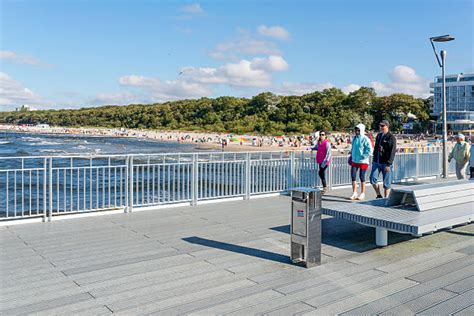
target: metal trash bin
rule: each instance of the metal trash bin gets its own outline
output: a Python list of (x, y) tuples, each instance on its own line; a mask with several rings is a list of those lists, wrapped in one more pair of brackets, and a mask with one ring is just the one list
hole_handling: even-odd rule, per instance
[(291, 259), (293, 263), (305, 265), (307, 268), (316, 266), (321, 264), (321, 198), (322, 190), (318, 189), (300, 187), (291, 189), (291, 252)]

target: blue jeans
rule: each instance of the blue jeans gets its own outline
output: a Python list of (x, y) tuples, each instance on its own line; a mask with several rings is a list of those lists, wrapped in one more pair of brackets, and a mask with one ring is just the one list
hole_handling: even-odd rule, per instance
[(375, 184), (377, 184), (380, 172), (382, 172), (383, 178), (383, 185), (384, 189), (390, 189), (391, 187), (392, 178), (393, 170), (392, 166), (390, 166), (390, 170), (388, 173), (386, 170), (386, 164), (382, 164), (374, 162), (373, 162), (371, 171), (370, 176), (370, 183), (374, 185)]

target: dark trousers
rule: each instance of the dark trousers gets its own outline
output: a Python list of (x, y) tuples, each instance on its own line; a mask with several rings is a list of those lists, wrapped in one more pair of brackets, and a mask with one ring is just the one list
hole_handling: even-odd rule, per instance
[(326, 167), (321, 167), (321, 164), (319, 164), (319, 169), (318, 174), (321, 180), (323, 187), (327, 187), (326, 179), (325, 174), (326, 168), (327, 170), (328, 165), (324, 166)]
[(474, 179), (474, 167), (470, 167), (470, 179)]

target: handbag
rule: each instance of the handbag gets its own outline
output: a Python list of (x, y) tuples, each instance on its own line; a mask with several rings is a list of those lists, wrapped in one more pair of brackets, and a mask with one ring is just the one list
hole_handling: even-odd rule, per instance
[(352, 165), (352, 155), (349, 155), (348, 159), (347, 160), (348, 163), (351, 167)]

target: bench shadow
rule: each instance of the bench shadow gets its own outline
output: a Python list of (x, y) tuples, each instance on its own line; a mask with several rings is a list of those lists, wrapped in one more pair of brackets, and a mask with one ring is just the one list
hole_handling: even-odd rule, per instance
[[(362, 253), (377, 248), (375, 244), (375, 229), (347, 220), (330, 217), (322, 219), (322, 244), (331, 246), (354, 252)], [(389, 232), (389, 243), (392, 244), (412, 239), (415, 238), (410, 235)], [(270, 227), (271, 230), (287, 234), (290, 234), (290, 225), (281, 225), (283, 226)]]
[(263, 259), (287, 264), (292, 264), (289, 256), (271, 252), (259, 249), (242, 246), (237, 245), (203, 238), (195, 236), (191, 237), (186, 237), (181, 239), (187, 242), (204, 246), (223, 250), (255, 257)]

